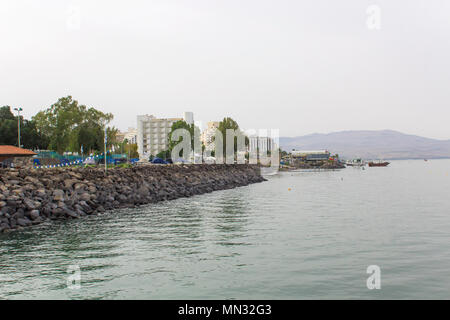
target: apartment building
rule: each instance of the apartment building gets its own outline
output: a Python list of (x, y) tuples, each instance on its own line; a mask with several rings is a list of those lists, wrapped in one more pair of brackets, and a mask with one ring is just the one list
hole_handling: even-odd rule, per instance
[(141, 115), (137, 116), (137, 137), (138, 151), (140, 159), (147, 160), (151, 155), (155, 156), (162, 151), (168, 150), (169, 135), (171, 130), (172, 124), (182, 119), (188, 123), (193, 123), (193, 116), (192, 112), (185, 112), (184, 118), (157, 118), (152, 115)]
[(117, 132), (116, 137), (116, 139), (118, 143), (122, 143), (125, 139), (131, 144), (136, 144), (137, 142), (137, 130), (134, 128), (129, 127), (127, 132)]
[(124, 139), (125, 139), (131, 144), (136, 144), (137, 142), (137, 129), (129, 127), (127, 132), (124, 133)]
[(216, 130), (219, 126), (219, 122), (217, 121), (211, 121), (207, 123), (207, 128), (202, 132), (201, 137), (201, 141), (205, 146), (205, 150), (215, 150), (214, 137)]

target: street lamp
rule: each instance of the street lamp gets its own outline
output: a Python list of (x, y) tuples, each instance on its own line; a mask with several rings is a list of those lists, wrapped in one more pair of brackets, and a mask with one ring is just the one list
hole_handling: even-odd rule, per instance
[(17, 111), (18, 117), (18, 145), (19, 149), (21, 147), (20, 138), (20, 112), (24, 110), (20, 107), (18, 108), (14, 108), (15, 111)]

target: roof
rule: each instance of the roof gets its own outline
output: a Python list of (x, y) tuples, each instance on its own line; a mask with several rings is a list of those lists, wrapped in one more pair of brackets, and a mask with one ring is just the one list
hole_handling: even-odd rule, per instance
[(29, 156), (33, 156), (37, 154), (33, 152), (33, 151), (26, 149), (19, 148), (14, 146), (6, 145), (0, 145), (0, 157), (16, 157)]

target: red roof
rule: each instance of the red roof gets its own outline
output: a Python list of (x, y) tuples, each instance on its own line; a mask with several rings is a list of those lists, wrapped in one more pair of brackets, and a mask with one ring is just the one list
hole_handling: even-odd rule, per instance
[(19, 148), (14, 146), (6, 145), (0, 145), (0, 157), (5, 157), (5, 156), (9, 157), (13, 157), (30, 156), (37, 155), (33, 151), (26, 149)]

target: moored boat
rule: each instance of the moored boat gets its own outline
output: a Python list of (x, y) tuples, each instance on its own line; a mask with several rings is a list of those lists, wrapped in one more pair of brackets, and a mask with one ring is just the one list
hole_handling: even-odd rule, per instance
[(385, 167), (389, 165), (391, 163), (386, 161), (382, 162), (374, 162), (372, 161), (368, 163), (369, 167)]

